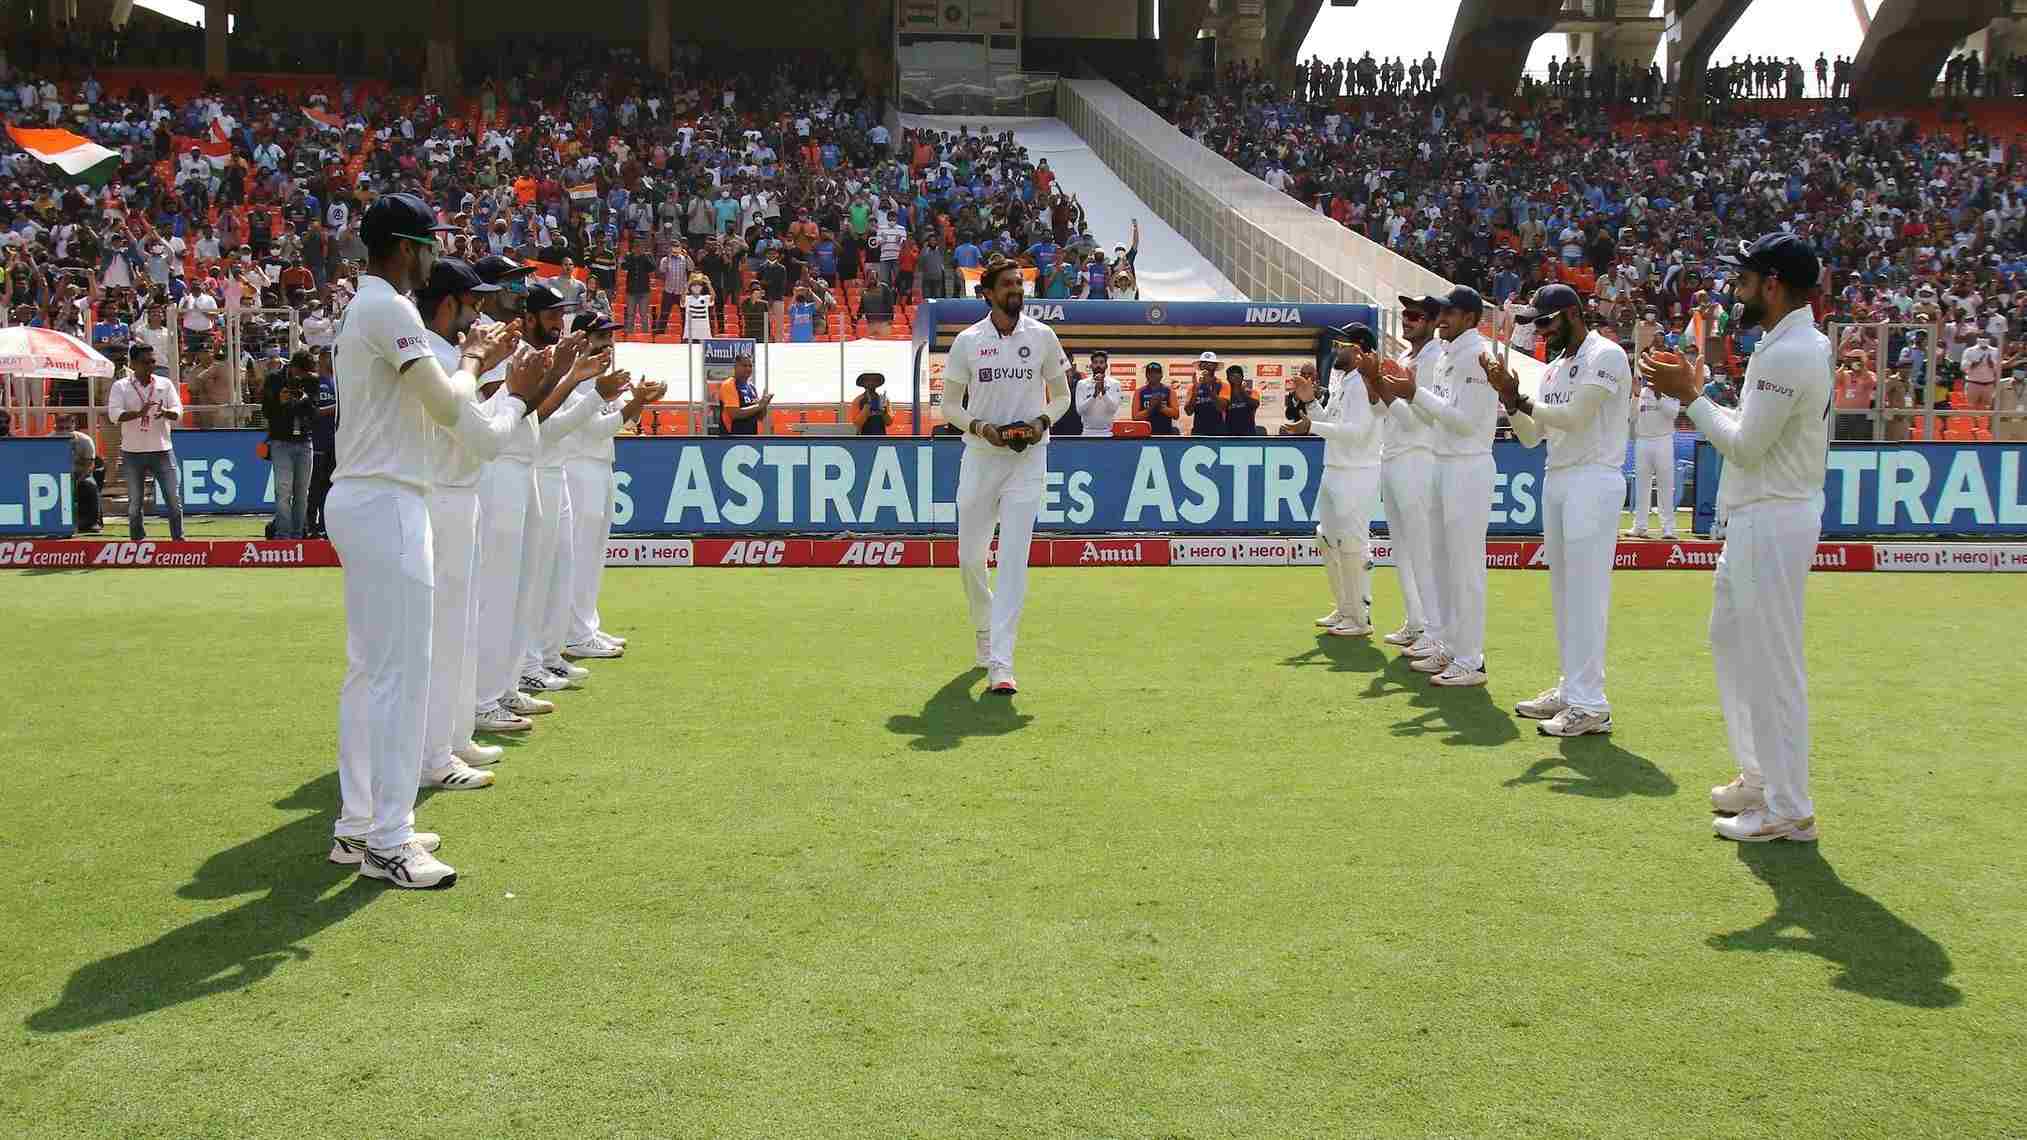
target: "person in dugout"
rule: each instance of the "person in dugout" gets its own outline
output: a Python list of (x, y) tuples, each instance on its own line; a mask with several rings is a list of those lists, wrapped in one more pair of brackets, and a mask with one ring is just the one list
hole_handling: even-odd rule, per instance
[(1226, 368), (1226, 387), (1229, 393), (1229, 400), (1226, 410), (1226, 427), (1228, 436), (1251, 436), (1256, 434), (1256, 418), (1260, 403), (1259, 397), (1252, 387), (1241, 365), (1233, 364)]
[(1135, 394), (1135, 418), (1149, 422), (1151, 435), (1177, 435), (1176, 421), (1180, 415), (1176, 394), (1164, 381), (1162, 364), (1150, 361), (1145, 367), (1145, 380)]
[(757, 435), (771, 405), (772, 393), (762, 395), (753, 380), (754, 362), (751, 354), (742, 352), (735, 359), (733, 374), (719, 384), (719, 413), (721, 432), (728, 435)]
[(859, 375), (856, 382), (864, 391), (854, 400), (849, 413), (850, 422), (856, 426), (860, 435), (887, 435), (892, 413), (891, 403), (879, 390), (884, 383), (883, 373), (867, 372)]
[(1226, 415), (1231, 393), (1227, 384), (1217, 376), (1218, 359), (1215, 352), (1205, 351), (1199, 356), (1196, 376), (1191, 386), (1186, 407), (1192, 417), (1191, 436), (1221, 436), (1227, 434)]

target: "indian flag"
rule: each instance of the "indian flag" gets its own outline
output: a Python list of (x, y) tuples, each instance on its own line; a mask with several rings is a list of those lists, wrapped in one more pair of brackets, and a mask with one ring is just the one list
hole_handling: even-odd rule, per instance
[(332, 131), (343, 131), (343, 122), (340, 116), (305, 104), (301, 109), (302, 114), (322, 129)]
[(572, 201), (580, 201), (593, 200), (599, 197), (595, 184), (584, 184), (570, 187), (568, 191), (569, 196)]
[(57, 168), (73, 181), (97, 188), (103, 186), (117, 171), (121, 161), (119, 153), (66, 130), (20, 128), (9, 123), (7, 130), (13, 141), (37, 160)]

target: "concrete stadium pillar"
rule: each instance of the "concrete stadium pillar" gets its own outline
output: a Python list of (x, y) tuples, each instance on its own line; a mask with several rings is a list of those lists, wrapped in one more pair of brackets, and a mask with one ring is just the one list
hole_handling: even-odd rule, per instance
[(428, 89), (450, 99), (460, 88), (460, 62), (459, 57), (461, 0), (432, 0), (429, 37), (426, 45), (425, 68), (425, 83)]
[(206, 78), (221, 79), (227, 75), (229, 68), (229, 57), (228, 35), (231, 5), (227, 0), (204, 0), (205, 61), (204, 67)]
[(1930, 99), (1938, 76), (1949, 55), (1967, 37), (1989, 26), (1995, 20), (2011, 16), (2011, 0), (1882, 0), (1854, 60), (1852, 90), (1854, 102), (1863, 107), (1908, 107)]
[(651, 69), (659, 75), (667, 75), (671, 66), (670, 0), (646, 0), (647, 12), (646, 48), (645, 57)]
[(1169, 79), (1181, 79), (1187, 76), (1193, 47), (1202, 29), (1210, 7), (1210, 0), (1156, 0), (1160, 7), (1161, 49), (1164, 73)]
[(1265, 24), (1262, 51), (1263, 62), (1276, 83), (1284, 89), (1292, 88), (1295, 80), (1301, 47), (1313, 25), (1321, 6), (1321, 0), (1266, 0), (1264, 7)]
[(1666, 74), (1676, 85), (1676, 109), (1680, 116), (1700, 118), (1704, 104), (1704, 84), (1711, 56), (1717, 46), (1729, 33), (1753, 0), (1669, 0), (1664, 17), (1667, 48)]
[(1461, 0), (1439, 73), (1446, 89), (1506, 97), (1516, 90), (1533, 42), (1553, 29), (1562, 14), (1563, 0)]

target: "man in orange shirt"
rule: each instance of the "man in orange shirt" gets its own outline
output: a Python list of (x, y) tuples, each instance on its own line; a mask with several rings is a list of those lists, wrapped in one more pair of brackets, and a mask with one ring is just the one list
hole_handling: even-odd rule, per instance
[(797, 247), (804, 261), (808, 260), (820, 235), (820, 229), (816, 222), (809, 218), (808, 208), (799, 208), (797, 220), (791, 223), (788, 228), (788, 237)]
[(735, 360), (733, 375), (721, 382), (718, 389), (720, 426), (725, 435), (756, 435), (771, 405), (772, 393), (762, 395), (753, 381), (754, 362), (751, 354), (742, 352)]
[(1863, 352), (1847, 352), (1836, 374), (1833, 398), (1837, 413), (1834, 438), (1841, 440), (1872, 440), (1871, 416), (1877, 385), (1875, 375), (1866, 366)]
[(524, 173), (513, 182), (512, 187), (518, 204), (523, 207), (529, 207), (535, 202), (537, 191), (537, 182), (529, 175)]

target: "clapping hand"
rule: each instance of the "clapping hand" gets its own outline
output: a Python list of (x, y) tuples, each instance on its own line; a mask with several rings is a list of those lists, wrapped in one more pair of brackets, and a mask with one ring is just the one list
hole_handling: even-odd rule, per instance
[(1503, 407), (1510, 412), (1517, 406), (1520, 397), (1518, 376), (1501, 360), (1489, 354), (1481, 354), (1479, 362), (1486, 374), (1488, 381), (1498, 394)]
[(490, 371), (511, 354), (519, 342), (520, 324), (517, 320), (469, 329), (461, 339), (459, 349), (460, 357), (471, 356), (478, 358), (480, 375)]
[(507, 371), (506, 386), (509, 393), (520, 398), (525, 405), (532, 408), (547, 385), (554, 361), (554, 348), (525, 352), (514, 358)]
[(605, 373), (595, 381), (596, 390), (601, 400), (611, 401), (626, 391), (631, 382), (631, 373), (624, 370), (616, 370)]
[(1647, 380), (1660, 395), (1675, 398), (1685, 405), (1693, 402), (1700, 394), (1695, 367), (1674, 353), (1651, 348), (1639, 358), (1639, 374)]

